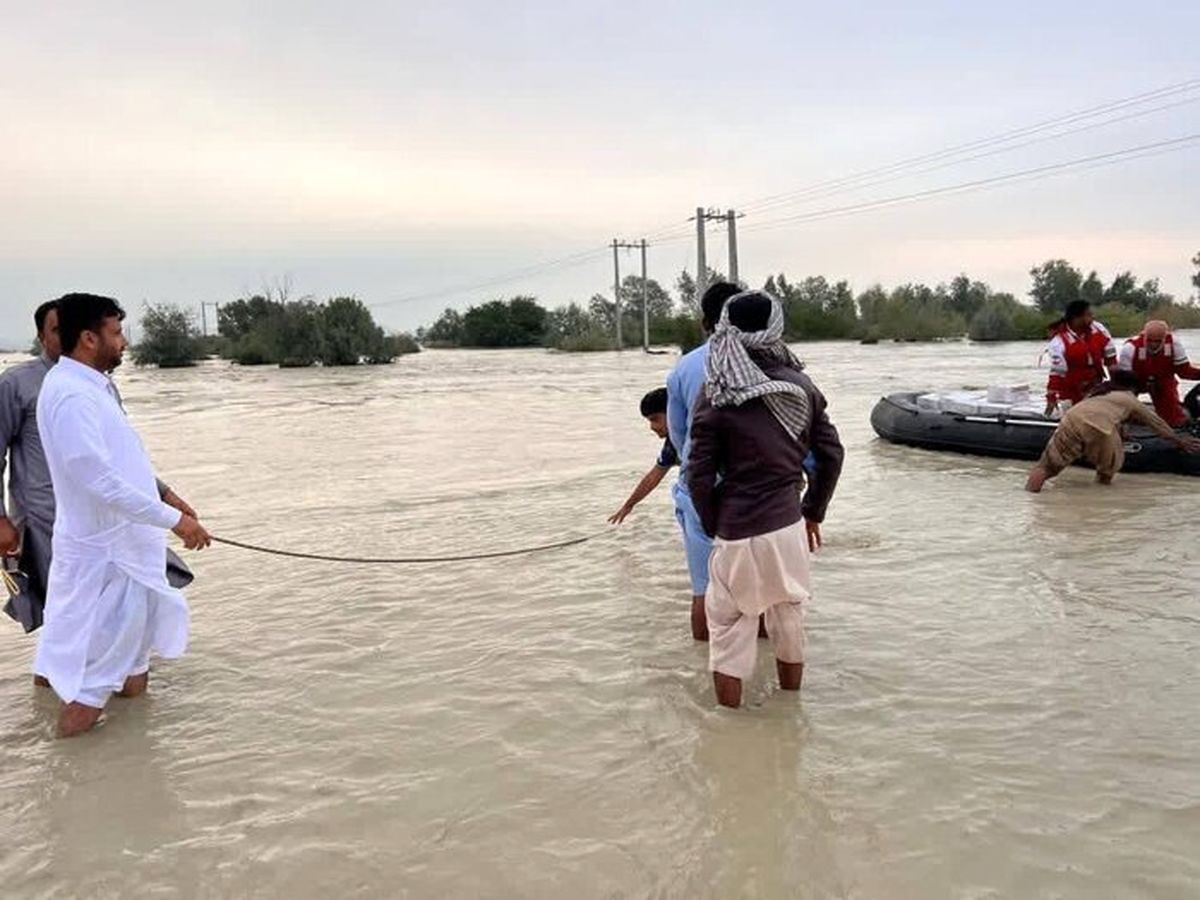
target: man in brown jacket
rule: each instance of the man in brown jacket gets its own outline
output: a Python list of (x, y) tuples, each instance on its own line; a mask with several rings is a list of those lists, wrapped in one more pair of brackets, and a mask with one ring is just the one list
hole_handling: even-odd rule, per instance
[[(718, 703), (731, 707), (740, 706), (743, 681), (753, 673), (760, 614), (773, 644), (782, 689), (800, 690), (804, 658), (803, 605), (810, 597), (809, 552), (821, 546), (820, 526), (841, 471), (844, 453), (838, 434), (826, 414), (826, 401), (783, 342), (783, 315), (779, 302), (763, 292), (751, 291), (732, 297), (710, 342), (705, 386), (693, 413), (688, 478), (689, 492), (705, 530), (715, 537), (710, 563), (706, 607), (710, 640), (710, 662)], [(806, 478), (804, 463), (811, 448), (816, 467), (802, 502), (800, 498)]]
[(1091, 396), (1073, 406), (1065, 413), (1041, 458), (1029, 473), (1026, 488), (1031, 493), (1039, 493), (1046, 482), (1079, 460), (1085, 460), (1095, 468), (1097, 482), (1109, 485), (1124, 463), (1124, 438), (1121, 427), (1130, 421), (1145, 425), (1180, 448), (1189, 452), (1200, 452), (1200, 439), (1177, 434), (1165, 420), (1137, 399), (1138, 381), (1132, 373), (1118, 370), (1111, 381), (1100, 388)]

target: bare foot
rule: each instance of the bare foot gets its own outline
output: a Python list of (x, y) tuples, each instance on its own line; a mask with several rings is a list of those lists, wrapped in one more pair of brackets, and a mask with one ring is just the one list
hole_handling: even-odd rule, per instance
[(1096, 483), (1103, 485), (1112, 485), (1114, 476), (1110, 474), (1098, 474), (1096, 476)]
[(132, 698), (140, 696), (147, 690), (149, 677), (149, 672), (138, 675), (129, 676), (125, 681), (122, 690), (115, 695), (124, 698)]
[(77, 702), (73, 702), (63, 706), (58, 722), (58, 737), (63, 738), (69, 738), (84, 734), (95, 726), (104, 709), (92, 707)]
[(701, 642), (707, 642), (709, 638), (704, 596), (693, 596), (691, 610), (691, 627), (694, 640)]
[(50, 682), (43, 676), (34, 674), (33, 682), (35, 687), (47, 688), (51, 687)]
[(713, 681), (717, 702), (724, 707), (736, 709), (740, 707), (742, 694), (742, 683), (741, 679), (718, 672), (713, 672)]
[(777, 671), (781, 688), (786, 691), (800, 691), (804, 667), (803, 663), (789, 663), (777, 659)]

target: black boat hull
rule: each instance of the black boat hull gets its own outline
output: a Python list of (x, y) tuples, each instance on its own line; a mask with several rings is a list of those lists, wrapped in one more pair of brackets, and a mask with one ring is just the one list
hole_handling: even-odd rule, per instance
[[(931, 450), (1016, 459), (1035, 460), (1040, 457), (1054, 430), (1054, 423), (1045, 419), (1023, 419), (994, 416), (974, 416), (928, 410), (918, 407), (915, 393), (900, 393), (881, 398), (871, 413), (871, 425), (880, 437), (890, 442)], [(1133, 429), (1127, 442), (1124, 471), (1170, 473), (1200, 476), (1200, 454), (1188, 454), (1151, 432)]]

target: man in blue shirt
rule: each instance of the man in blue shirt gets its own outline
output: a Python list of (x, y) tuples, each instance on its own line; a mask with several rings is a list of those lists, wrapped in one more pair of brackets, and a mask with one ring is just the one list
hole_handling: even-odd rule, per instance
[[(690, 447), (690, 429), (693, 408), (705, 385), (708, 342), (682, 356), (667, 378), (668, 405), (667, 420), (670, 441), (678, 451), (680, 462), (679, 478), (673, 488), (676, 516), (682, 532), (692, 591), (691, 622), (693, 638), (698, 641), (708, 641), (708, 631), (705, 610), (705, 596), (708, 585), (708, 563), (712, 545), (711, 537), (706, 534), (690, 498), (686, 485), (687, 460)], [(707, 289), (701, 301), (702, 323), (706, 335), (711, 335), (720, 320), (725, 303), (743, 289), (729, 282), (717, 282)]]

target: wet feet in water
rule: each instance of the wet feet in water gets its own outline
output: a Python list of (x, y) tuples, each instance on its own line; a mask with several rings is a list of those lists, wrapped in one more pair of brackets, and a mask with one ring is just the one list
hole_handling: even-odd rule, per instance
[(693, 596), (691, 610), (691, 627), (694, 641), (707, 642), (709, 638), (704, 596)]
[(713, 672), (713, 679), (717, 702), (722, 706), (735, 709), (740, 708), (742, 695), (742, 683), (741, 679), (718, 672)]
[(145, 692), (148, 686), (149, 672), (138, 675), (129, 676), (125, 681), (121, 691), (116, 695), (123, 698), (133, 698), (139, 696)]
[(777, 659), (777, 671), (781, 688), (786, 691), (800, 691), (804, 667), (803, 663), (789, 663)]
[(100, 719), (103, 709), (92, 707), (77, 702), (73, 702), (63, 706), (58, 722), (58, 736), (63, 739), (81, 735), (92, 729)]

